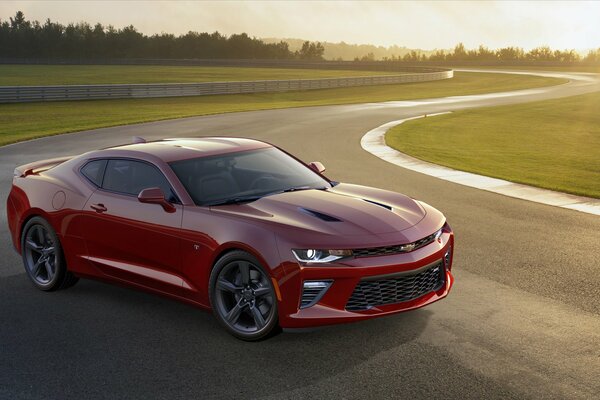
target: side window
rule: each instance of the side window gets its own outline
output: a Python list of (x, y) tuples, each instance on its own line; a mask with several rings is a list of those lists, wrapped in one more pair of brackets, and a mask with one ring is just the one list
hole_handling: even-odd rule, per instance
[(102, 186), (102, 182), (106, 164), (108, 160), (96, 160), (87, 163), (81, 170), (81, 173), (89, 180), (98, 187)]
[(141, 190), (153, 187), (158, 187), (162, 189), (167, 199), (172, 200), (171, 197), (173, 197), (170, 185), (162, 173), (155, 167), (147, 163), (129, 160), (117, 160), (108, 160), (102, 188), (111, 191), (137, 196)]

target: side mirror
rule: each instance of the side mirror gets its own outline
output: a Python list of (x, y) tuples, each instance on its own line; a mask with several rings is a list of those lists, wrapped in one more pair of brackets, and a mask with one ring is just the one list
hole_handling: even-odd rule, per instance
[(308, 165), (311, 169), (320, 174), (325, 171), (325, 169), (324, 165), (320, 162), (312, 162), (308, 164)]
[(144, 189), (139, 193), (138, 197), (138, 201), (142, 203), (157, 204), (161, 205), (166, 212), (171, 213), (175, 212), (176, 208), (171, 203), (167, 201), (163, 192), (160, 188), (156, 187)]

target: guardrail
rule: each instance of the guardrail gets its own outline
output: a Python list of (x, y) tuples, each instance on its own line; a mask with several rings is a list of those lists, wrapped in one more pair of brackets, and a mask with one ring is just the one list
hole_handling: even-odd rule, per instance
[(440, 70), (434, 72), (414, 73), (398, 75), (369, 76), (359, 77), (285, 80), (242, 81), (232, 82), (213, 82), (170, 84), (131, 84), (85, 85), (39, 86), (0, 86), (0, 103), (82, 100), (107, 99), (142, 98), (194, 96), (292, 91), (393, 84), (421, 82), (453, 78), (453, 70)]

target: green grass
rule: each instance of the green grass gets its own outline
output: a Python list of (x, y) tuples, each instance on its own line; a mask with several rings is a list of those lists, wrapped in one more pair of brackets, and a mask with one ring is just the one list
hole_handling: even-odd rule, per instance
[(460, 68), (488, 70), (521, 70), (544, 71), (569, 72), (599, 73), (600, 73), (600, 66), (585, 65), (567, 66), (520, 66), (516, 65), (512, 66), (476, 66), (472, 65), (468, 66), (463, 66), (456, 65), (448, 68), (455, 68), (460, 69)]
[(421, 83), (332, 89), (278, 93), (186, 97), (169, 98), (109, 100), (35, 103), (7, 104), (0, 105), (0, 145), (50, 135), (111, 126), (185, 117), (231, 112), (294, 107), (357, 103), (442, 97), (447, 96), (475, 94), (553, 85), (565, 82), (559, 79), (520, 75), (477, 73), (456, 73), (453, 79)]
[(257, 68), (182, 66), (128, 66), (106, 65), (0, 65), (0, 86), (70, 85), (75, 84), (120, 84), (143, 83), (180, 83), (222, 81), (266, 80), (279, 79), (305, 79), (378, 75), (390, 75), (394, 72), (345, 70), (325, 70), (311, 69)]
[(600, 198), (600, 92), (572, 97), (532, 103), (468, 110), (406, 122), (390, 130), (386, 135), (386, 143), (402, 152), (427, 161), (461, 170), (568, 193)]

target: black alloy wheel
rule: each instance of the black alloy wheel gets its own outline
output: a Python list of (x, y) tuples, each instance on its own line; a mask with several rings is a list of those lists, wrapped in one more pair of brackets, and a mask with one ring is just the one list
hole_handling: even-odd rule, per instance
[(277, 300), (271, 279), (257, 260), (248, 253), (241, 251), (233, 251), (222, 257), (216, 264), (212, 272), (210, 282), (210, 295), (213, 311), (221, 324), (231, 333), (238, 338), (251, 341), (263, 339), (273, 332), (277, 325)]
[(38, 288), (45, 291), (50, 291), (67, 288), (73, 286), (79, 279), (67, 270), (66, 264), (59, 239), (56, 233), (49, 223), (44, 219), (40, 217), (34, 217), (27, 222), (24, 227), (21, 240), (22, 256), (26, 272), (33, 284)]

